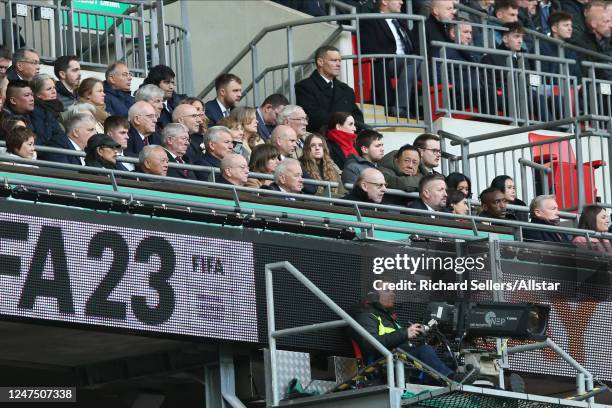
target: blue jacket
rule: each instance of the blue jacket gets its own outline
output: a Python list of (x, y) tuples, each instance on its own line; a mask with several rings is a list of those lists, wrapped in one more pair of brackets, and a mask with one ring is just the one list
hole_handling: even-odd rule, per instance
[(103, 81), (105, 96), (106, 111), (112, 115), (127, 117), (129, 108), (135, 103), (135, 100), (128, 91), (122, 91), (113, 89), (107, 81)]
[(205, 107), (205, 115), (209, 120), (208, 127), (214, 126), (223, 118), (223, 114), (220, 107), (215, 98), (215, 99), (206, 102)]
[[(34, 110), (33, 111), (23, 115), (28, 119), (30, 128), (36, 133), (36, 145), (48, 145), (50, 140), (60, 138), (65, 135), (65, 133), (60, 125), (51, 112), (41, 108), (41, 107), (35, 105)], [(8, 107), (6, 111), (13, 115), (17, 114)]]
[[(57, 153), (45, 153), (40, 158), (44, 160), (63, 163), (78, 165), (82, 165), (79, 157), (65, 154)], [(72, 150), (76, 150), (73, 145), (70, 141), (67, 135), (63, 134), (63, 135), (57, 138), (50, 140), (47, 146), (52, 147), (65, 149)]]

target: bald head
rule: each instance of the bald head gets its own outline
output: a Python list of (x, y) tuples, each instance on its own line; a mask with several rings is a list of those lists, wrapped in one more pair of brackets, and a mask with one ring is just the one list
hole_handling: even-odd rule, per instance
[(244, 186), (247, 181), (249, 170), (248, 164), (245, 158), (241, 154), (230, 153), (223, 158), (220, 164), (220, 169), (223, 177), (229, 182), (234, 185)]
[(277, 147), (282, 156), (285, 157), (291, 156), (295, 151), (297, 143), (297, 135), (295, 131), (292, 127), (285, 125), (278, 125), (273, 131), (271, 137), (270, 143), (276, 147)]
[(187, 127), (189, 134), (194, 134), (199, 132), (200, 126), (202, 122), (202, 119), (198, 113), (197, 108), (190, 104), (180, 104), (173, 110), (172, 117), (173, 122), (180, 123)]
[(432, 0), (432, 5), (431, 14), (436, 20), (441, 21), (449, 21), (454, 19), (455, 12), (454, 1), (452, 0)]
[(380, 171), (374, 168), (365, 168), (360, 174), (355, 184), (365, 192), (366, 192), (370, 201), (376, 203), (381, 203), (386, 190), (386, 184), (384, 176)]
[(156, 129), (157, 115), (154, 107), (149, 102), (143, 101), (138, 101), (133, 104), (128, 111), (128, 119), (132, 125), (138, 132), (144, 136), (148, 136), (154, 133)]

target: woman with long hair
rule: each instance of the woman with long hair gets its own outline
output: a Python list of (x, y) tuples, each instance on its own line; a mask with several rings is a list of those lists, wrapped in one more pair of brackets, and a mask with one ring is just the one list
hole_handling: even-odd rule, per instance
[(468, 177), (461, 173), (457, 172), (453, 172), (446, 176), (445, 180), (448, 190), (456, 190), (462, 192), (466, 198), (471, 198), (472, 194), (471, 189), (471, 181)]
[(258, 133), (258, 122), (256, 118), (256, 109), (251, 107), (235, 107), (230, 114), (230, 118), (235, 118), (242, 126), (244, 130), (243, 143), (242, 142), (244, 148), (250, 157), (251, 152), (255, 146), (265, 143)]
[[(317, 134), (311, 134), (305, 138), (303, 153), (302, 157), (299, 159), (304, 173), (309, 175), (311, 179), (334, 182), (338, 182), (338, 186), (331, 189), (332, 194), (343, 195), (346, 191), (343, 186), (340, 176), (340, 171), (330, 156), (326, 141), (323, 137)], [(318, 195), (324, 195), (325, 191), (324, 187), (319, 186), (315, 194)]]
[[(517, 198), (516, 189), (514, 181), (511, 176), (505, 175), (501, 175), (494, 178), (491, 183), (490, 187), (495, 188), (503, 192), (505, 197), (508, 204), (526, 207), (528, 205), (521, 200)], [(507, 213), (515, 216), (516, 220), (521, 221), (528, 222), (528, 213), (524, 212), (507, 209)]]
[[(252, 151), (249, 163), (249, 170), (252, 172), (268, 174), (272, 175), (276, 169), (281, 160), (280, 152), (275, 146), (268, 144), (261, 144), (256, 146)], [(268, 186), (273, 183), (273, 180), (266, 180), (254, 178), (248, 178), (247, 180), (246, 187), (261, 188), (264, 186)]]
[(105, 104), (104, 100), (105, 96), (103, 82), (96, 78), (91, 77), (83, 80), (79, 86), (78, 90), (79, 100), (82, 102), (87, 102), (91, 104), (95, 107), (95, 112), (94, 116), (96, 120), (96, 129), (97, 133), (104, 133), (104, 121), (111, 115), (105, 111)]
[(343, 169), (345, 161), (351, 154), (358, 155), (356, 148), (355, 150), (356, 130), (355, 121), (352, 115), (346, 112), (336, 112), (331, 115), (327, 125), (326, 137), (330, 156), (339, 169)]
[[(578, 228), (588, 230), (599, 232), (608, 232), (610, 218), (606, 210), (602, 207), (598, 205), (590, 205), (585, 207), (580, 217)], [(608, 239), (590, 237), (588, 243), (586, 237), (582, 236), (576, 236), (572, 242), (577, 246), (583, 248), (589, 248), (589, 241), (591, 249), (603, 252), (612, 252), (612, 245)]]

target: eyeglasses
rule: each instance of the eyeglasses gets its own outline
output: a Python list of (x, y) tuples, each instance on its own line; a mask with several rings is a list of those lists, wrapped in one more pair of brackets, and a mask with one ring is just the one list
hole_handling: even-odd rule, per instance
[(123, 72), (119, 74), (123, 77), (131, 77), (133, 76), (131, 72)]
[(306, 116), (307, 117), (299, 118), (289, 118), (289, 120), (293, 120), (303, 122), (307, 122), (305, 123), (309, 122), (309, 118)]
[(138, 115), (136, 116), (145, 117), (149, 119), (154, 120), (156, 121), (157, 119), (157, 115), (155, 114), (150, 114), (146, 115)]
[(205, 114), (195, 113), (197, 114), (185, 115), (183, 117), (197, 118), (198, 118), (204, 115)]
[(439, 149), (425, 148), (421, 148), (421, 149), (430, 151), (435, 155), (441, 155), (441, 150)]
[(365, 181), (366, 183), (374, 185), (377, 189), (387, 188), (387, 183), (374, 183), (376, 182)]
[(32, 60), (24, 59), (22, 60), (21, 61), (21, 62), (25, 62), (36, 66), (40, 65), (40, 61), (38, 60)]

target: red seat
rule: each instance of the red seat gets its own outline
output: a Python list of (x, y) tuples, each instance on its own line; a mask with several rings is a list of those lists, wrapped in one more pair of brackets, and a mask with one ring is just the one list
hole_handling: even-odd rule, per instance
[[(361, 63), (363, 90), (363, 103), (372, 102), (372, 58), (362, 58)], [(361, 97), (359, 83), (360, 83), (359, 72), (359, 60), (353, 60), (354, 88), (357, 103), (361, 102)], [(352, 42), (353, 54), (357, 55), (357, 42), (356, 35), (352, 34)]]
[[(552, 172), (548, 174), (548, 182), (554, 192), (558, 203), (561, 208), (577, 208), (578, 204), (578, 186), (576, 157), (571, 144), (567, 139), (563, 141), (532, 147), (533, 161), (544, 165), (552, 169)], [(607, 164), (601, 160), (596, 160), (582, 164), (583, 174), (583, 180), (580, 182), (584, 185), (585, 197), (585, 204), (592, 204), (596, 201), (597, 193), (594, 170)], [(557, 136), (540, 135), (535, 133), (528, 133), (529, 142), (532, 143), (557, 138)]]

